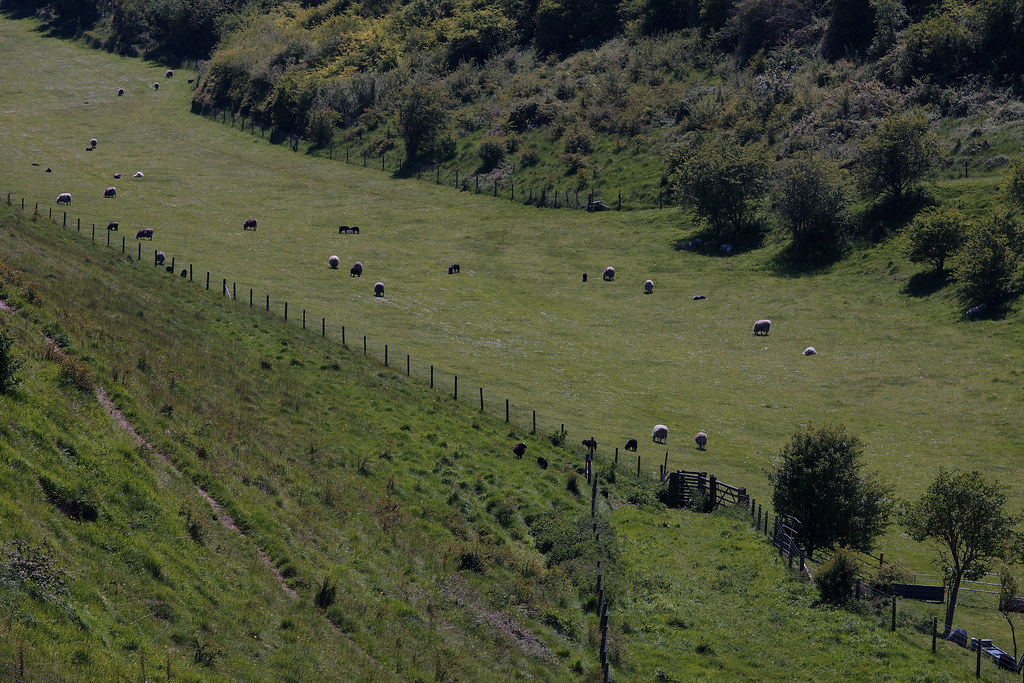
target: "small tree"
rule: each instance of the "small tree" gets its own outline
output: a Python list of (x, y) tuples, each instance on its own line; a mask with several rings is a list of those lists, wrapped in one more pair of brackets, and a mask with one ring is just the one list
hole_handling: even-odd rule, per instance
[(1019, 597), (1020, 585), (1016, 578), (1005, 565), (1000, 575), (999, 611), (1009, 624), (1014, 648), (1014, 659), (1018, 660), (1018, 652), (1015, 631), (1016, 621), (1024, 615), (1024, 598)]
[(718, 236), (741, 236), (751, 229), (756, 201), (762, 196), (767, 166), (765, 152), (760, 145), (742, 145), (728, 139), (698, 140), (694, 143), (680, 146), (674, 150), (669, 159), (670, 172), (674, 179), (674, 189), (680, 202), (694, 210)]
[(1013, 160), (1004, 178), (1004, 181), (1000, 188), (1004, 202), (1009, 206), (1018, 210), (1024, 210), (1024, 153)]
[(835, 605), (842, 605), (848, 602), (855, 594), (855, 583), (857, 579), (858, 561), (857, 555), (851, 548), (836, 546), (832, 554), (822, 565), (814, 576), (814, 582), (823, 601)]
[(946, 260), (960, 249), (966, 240), (968, 219), (961, 211), (948, 207), (929, 207), (917, 215), (906, 230), (906, 242), (902, 251), (910, 261), (917, 263), (928, 263), (934, 266), (936, 272), (943, 272)]
[(406, 156), (409, 161), (414, 161), (422, 154), (428, 152), (441, 137), (447, 125), (447, 113), (443, 107), (440, 89), (434, 86), (414, 83), (403, 88), (398, 97), (398, 131), (405, 144)]
[(945, 633), (951, 630), (962, 580), (979, 580), (994, 562), (1012, 558), (1021, 536), (1013, 529), (1021, 518), (1006, 511), (1006, 494), (1004, 485), (987, 481), (980, 472), (940, 468), (938, 475), (921, 498), (904, 506), (901, 517), (912, 538), (917, 541), (931, 540), (945, 575), (945, 581), (949, 589), (945, 619)]
[(815, 549), (834, 543), (847, 545), (862, 550), (870, 550), (875, 539), (887, 527), (893, 506), (891, 487), (883, 484), (863, 472), (863, 450), (860, 440), (840, 424), (799, 429), (781, 452), (767, 476), (773, 486), (772, 503), (778, 512), (796, 517), (801, 523), (801, 539), (805, 541), (808, 555)]
[(964, 299), (973, 302), (1001, 301), (1011, 294), (1021, 256), (1014, 248), (1019, 239), (1017, 225), (1008, 215), (993, 216), (969, 230), (964, 243), (956, 255), (955, 278), (961, 283)]
[(837, 165), (813, 153), (800, 152), (792, 157), (783, 160), (776, 166), (770, 190), (770, 200), (772, 211), (780, 218), (791, 235), (793, 248), (798, 255), (804, 255), (813, 244), (835, 238), (836, 231), (843, 225), (849, 201), (845, 190), (844, 173)]
[(0, 393), (6, 393), (7, 390), (15, 386), (19, 383), (20, 379), (17, 374), (24, 365), (24, 361), (15, 354), (13, 348), (13, 339), (6, 330), (0, 330)]
[(923, 177), (933, 168), (938, 156), (937, 136), (931, 130), (923, 112), (893, 114), (884, 119), (874, 133), (863, 141), (855, 169), (859, 183), (865, 194), (874, 197), (882, 195), (888, 196), (896, 206), (900, 205), (906, 193), (920, 182)]

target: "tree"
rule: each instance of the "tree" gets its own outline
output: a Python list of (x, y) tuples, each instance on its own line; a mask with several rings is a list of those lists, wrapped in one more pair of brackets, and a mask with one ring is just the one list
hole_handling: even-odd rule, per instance
[(835, 164), (813, 153), (799, 152), (792, 157), (783, 160), (776, 166), (769, 194), (772, 211), (779, 216), (792, 236), (792, 243), (796, 253), (803, 256), (814, 243), (836, 236), (836, 229), (842, 226), (849, 201), (845, 191), (844, 174)]
[(398, 113), (398, 131), (405, 143), (406, 156), (409, 161), (414, 161), (423, 153), (428, 153), (441, 136), (447, 125), (448, 117), (443, 105), (440, 90), (434, 86), (414, 83), (403, 88), (399, 94)]
[(938, 154), (937, 136), (931, 130), (924, 114), (919, 112), (893, 114), (883, 119), (876, 131), (863, 142), (855, 167), (857, 178), (865, 194), (874, 197), (887, 195), (897, 207), (901, 204), (906, 193), (918, 183), (934, 167)]
[(963, 295), (966, 300), (973, 303), (986, 302), (998, 302), (1009, 296), (1012, 291), (1020, 258), (1020, 228), (1010, 216), (1004, 214), (992, 216), (968, 231), (964, 244), (955, 256), (957, 264), (953, 272), (955, 277), (961, 284)]
[(956, 253), (963, 245), (966, 239), (968, 219), (960, 210), (947, 207), (929, 207), (917, 215), (906, 230), (906, 242), (902, 250), (910, 261), (917, 263), (931, 263), (937, 272), (942, 272), (947, 258)]
[(1024, 210), (1024, 153), (1016, 158), (1012, 162), (1008, 171), (1000, 188), (1004, 201), (1007, 205), (1017, 210)]
[(919, 542), (931, 540), (945, 575), (945, 582), (949, 589), (945, 619), (945, 633), (951, 631), (961, 582), (981, 578), (994, 562), (1013, 558), (1020, 536), (1014, 528), (1021, 518), (1006, 511), (1006, 486), (986, 480), (980, 472), (943, 468), (921, 498), (904, 506), (901, 517), (912, 538)]
[(670, 173), (674, 178), (674, 188), (681, 203), (691, 208), (706, 221), (717, 236), (742, 236), (751, 230), (756, 199), (762, 195), (767, 166), (765, 152), (760, 145), (742, 145), (729, 139), (699, 139), (693, 143), (676, 148), (669, 159)]
[(820, 427), (807, 427), (796, 432), (777, 458), (767, 476), (773, 487), (772, 502), (777, 512), (795, 517), (801, 522), (800, 536), (805, 542), (809, 555), (816, 548), (837, 543), (868, 551), (875, 539), (887, 527), (893, 506), (891, 487), (883, 484), (863, 472), (863, 448), (859, 439), (846, 431), (845, 426), (828, 424)]
[(1017, 660), (1018, 651), (1015, 630), (1016, 622), (1024, 612), (1024, 598), (1019, 597), (1020, 585), (1016, 578), (1005, 565), (1000, 575), (999, 610), (1010, 626), (1014, 650), (1014, 660)]

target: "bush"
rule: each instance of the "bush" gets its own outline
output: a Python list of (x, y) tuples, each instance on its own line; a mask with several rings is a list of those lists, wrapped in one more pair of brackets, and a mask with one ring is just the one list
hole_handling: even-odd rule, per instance
[(531, 145), (522, 149), (519, 154), (519, 165), (524, 168), (537, 164), (540, 159), (540, 152), (536, 146)]
[(480, 160), (483, 168), (487, 170), (493, 169), (499, 163), (503, 160), (506, 152), (506, 142), (503, 138), (496, 136), (489, 136), (483, 138), (477, 146), (476, 153)]
[(13, 339), (6, 330), (0, 331), (0, 393), (5, 393), (8, 389), (12, 388), (20, 382), (20, 378), (16, 375), (24, 365), (24, 361), (17, 356), (13, 350)]
[(871, 580), (872, 587), (879, 591), (886, 593), (890, 593), (893, 584), (904, 584), (913, 582), (915, 576), (915, 572), (905, 560), (900, 559), (895, 562), (882, 565)]
[(337, 586), (336, 582), (331, 581), (329, 577), (324, 577), (320, 585), (314, 600), (315, 604), (322, 609), (326, 609), (333, 605), (336, 599), (337, 590)]
[(849, 601), (854, 594), (858, 561), (855, 551), (847, 547), (837, 547), (833, 549), (831, 557), (823, 564), (814, 577), (814, 581), (823, 602), (836, 605), (842, 605)]

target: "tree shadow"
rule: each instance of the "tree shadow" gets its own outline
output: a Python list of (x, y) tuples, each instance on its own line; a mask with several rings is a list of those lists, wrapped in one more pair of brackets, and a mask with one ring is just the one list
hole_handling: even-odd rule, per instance
[[(752, 231), (746, 235), (724, 237), (712, 231), (706, 230), (687, 238), (677, 238), (672, 243), (672, 247), (677, 251), (688, 251), (710, 257), (726, 257), (755, 250), (763, 246), (765, 237), (764, 231), (760, 230)], [(729, 250), (722, 249), (722, 245), (729, 245)]]
[(777, 276), (794, 278), (810, 275), (821, 274), (829, 272), (835, 264), (843, 259), (849, 252), (848, 244), (839, 240), (830, 243), (817, 245), (804, 251), (797, 250), (792, 243), (788, 244), (777, 253), (769, 262), (768, 266), (770, 272)]
[(903, 293), (910, 296), (920, 298), (930, 296), (941, 290), (953, 282), (948, 270), (941, 271), (931, 270), (916, 273), (910, 278), (903, 288)]
[(936, 204), (935, 199), (922, 189), (918, 189), (904, 196), (901, 202), (897, 203), (891, 200), (882, 200), (869, 205), (860, 215), (856, 228), (859, 237), (874, 243), (882, 241), (892, 236), (896, 231), (909, 223), (917, 214), (920, 210)]

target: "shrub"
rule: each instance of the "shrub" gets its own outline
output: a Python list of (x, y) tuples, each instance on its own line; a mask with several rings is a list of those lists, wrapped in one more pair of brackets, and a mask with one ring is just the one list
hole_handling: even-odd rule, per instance
[(540, 153), (537, 147), (532, 145), (529, 145), (521, 150), (519, 154), (519, 165), (524, 168), (537, 164), (540, 158)]
[(573, 472), (569, 474), (566, 485), (567, 490), (575, 495), (579, 495), (580, 493), (577, 474)]
[(890, 593), (893, 584), (900, 583), (911, 583), (915, 577), (915, 573), (908, 563), (904, 559), (900, 559), (895, 562), (882, 565), (871, 580), (872, 587), (879, 591), (886, 593)]
[(24, 365), (24, 361), (17, 356), (13, 350), (13, 339), (6, 330), (0, 331), (0, 393), (5, 393), (8, 389), (12, 388), (20, 382), (20, 378), (16, 375)]
[(322, 609), (326, 609), (333, 605), (336, 599), (337, 589), (337, 583), (330, 580), (330, 578), (325, 576), (320, 585), (317, 593), (314, 599), (315, 604)]
[(503, 160), (506, 150), (506, 143), (503, 138), (496, 136), (486, 136), (477, 145), (476, 153), (481, 162), (481, 166), (485, 169), (492, 169)]
[(831, 555), (814, 576), (814, 581), (823, 602), (838, 605), (848, 602), (854, 593), (858, 561), (855, 551), (847, 547), (835, 546)]

